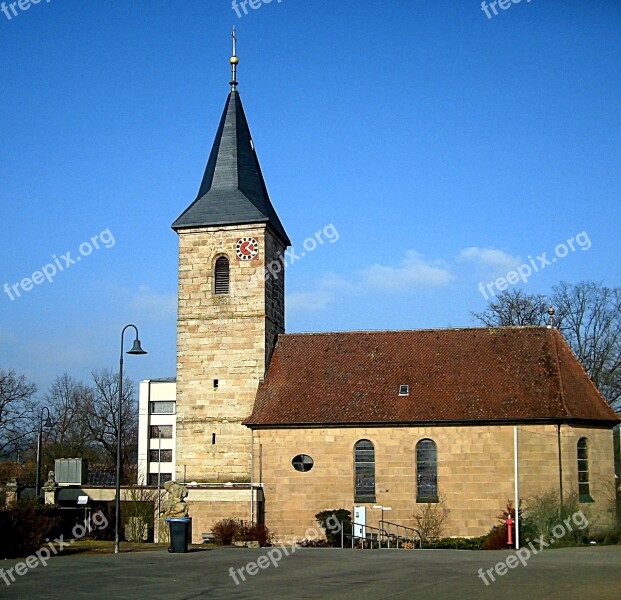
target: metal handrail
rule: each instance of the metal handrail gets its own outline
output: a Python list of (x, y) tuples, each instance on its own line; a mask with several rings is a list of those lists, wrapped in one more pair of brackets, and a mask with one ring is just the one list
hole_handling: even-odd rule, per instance
[[(365, 542), (369, 541), (369, 547), (372, 548), (375, 541), (379, 543), (381, 549), (382, 537), (386, 535), (385, 531), (379, 528), (370, 526), (363, 523), (349, 522), (345, 522), (341, 524), (344, 531), (344, 526), (348, 526), (350, 529), (350, 533), (344, 535), (349, 535), (351, 538), (351, 547), (354, 548), (354, 540), (357, 539), (361, 540), (362, 544), (362, 549), (365, 549)], [(362, 527), (364, 533), (363, 537), (354, 533), (356, 525)], [(366, 533), (369, 530), (378, 532), (377, 540), (375, 540)], [(344, 547), (344, 543), (342, 538), (342, 547)]]
[[(382, 530), (386, 533), (388, 544), (388, 548), (390, 548), (390, 539), (396, 541), (396, 547), (399, 548), (399, 542), (410, 542), (414, 544), (418, 537), (419, 547), (422, 547), (422, 537), (419, 530), (415, 528), (409, 527), (388, 521), (384, 520), (380, 520), (379, 523)], [(390, 531), (386, 531), (386, 526), (397, 528), (396, 534)], [(403, 530), (404, 535), (400, 535), (400, 530)], [(411, 532), (409, 537), (407, 536), (407, 532)]]
[[(409, 543), (416, 544), (417, 539), (419, 545), (422, 549), (422, 537), (419, 531), (415, 528), (409, 527), (388, 521), (379, 520), (380, 527), (373, 527), (364, 523), (346, 522), (341, 522), (341, 547), (344, 548), (344, 538), (348, 536), (351, 537), (351, 547), (354, 548), (356, 539), (361, 540), (362, 545), (362, 549), (365, 549), (365, 542), (369, 542), (369, 547), (372, 548), (374, 542), (378, 542), (380, 550), (384, 541), (386, 542), (386, 548), (391, 548), (391, 541), (396, 543), (396, 549), (405, 543)], [(361, 527), (365, 535), (358, 535), (354, 532), (356, 526)], [(367, 533), (369, 530), (377, 533), (375, 538)], [(396, 528), (396, 532), (389, 531), (386, 527), (392, 527)], [(345, 525), (349, 528), (349, 533), (345, 533)]]

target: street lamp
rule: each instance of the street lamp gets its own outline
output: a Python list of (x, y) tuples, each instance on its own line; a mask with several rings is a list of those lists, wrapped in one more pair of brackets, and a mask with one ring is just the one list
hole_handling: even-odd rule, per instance
[[(35, 489), (35, 498), (39, 498), (40, 488), (40, 476), (42, 456), (43, 432), (43, 428), (49, 429), (53, 426), (50, 416), (49, 409), (45, 406), (43, 406), (40, 413), (39, 422), (37, 446), (36, 478)], [(47, 412), (47, 417), (44, 424), (43, 419), (44, 410)]]
[(132, 324), (128, 324), (123, 329), (121, 335), (121, 342), (119, 376), (118, 424), (117, 431), (116, 477), (115, 517), (115, 553), (119, 553), (120, 523), (120, 483), (121, 461), (121, 438), (122, 418), (121, 414), (122, 410), (123, 374), (123, 361), (124, 333), (129, 328), (134, 328), (136, 336), (131, 349), (126, 354), (135, 355), (143, 355), (148, 353), (142, 349), (138, 334), (138, 330), (136, 326)]

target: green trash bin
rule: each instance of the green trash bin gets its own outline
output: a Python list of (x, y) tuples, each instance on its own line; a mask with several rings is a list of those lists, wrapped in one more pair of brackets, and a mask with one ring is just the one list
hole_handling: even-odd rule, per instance
[(188, 553), (188, 545), (190, 544), (192, 535), (191, 518), (168, 518), (165, 520), (169, 523), (170, 533), (170, 545), (167, 552), (174, 553)]

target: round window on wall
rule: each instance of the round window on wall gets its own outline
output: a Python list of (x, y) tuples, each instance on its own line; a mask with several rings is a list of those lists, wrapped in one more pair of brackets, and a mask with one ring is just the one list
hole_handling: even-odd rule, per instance
[(300, 472), (306, 472), (311, 470), (314, 464), (313, 460), (310, 456), (303, 454), (299, 454), (292, 459), (292, 464), (295, 469)]

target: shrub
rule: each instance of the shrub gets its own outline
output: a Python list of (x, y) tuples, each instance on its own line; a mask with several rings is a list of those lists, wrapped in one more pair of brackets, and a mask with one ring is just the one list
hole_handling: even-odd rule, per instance
[(494, 526), (488, 534), (484, 537), (481, 545), (483, 550), (498, 550), (507, 548), (507, 534), (506, 525), (502, 526)]
[[(533, 539), (543, 536), (543, 540), (554, 537), (552, 530), (556, 525), (562, 525), (565, 520), (582, 511), (587, 521), (590, 521), (587, 507), (579, 503), (578, 495), (573, 492), (566, 495), (561, 506), (558, 492), (551, 490), (529, 498), (524, 509), (525, 515), (522, 522), (521, 531), (521, 539)], [(572, 525), (571, 531), (567, 528), (564, 536), (558, 539), (557, 545), (572, 545), (589, 542), (589, 525), (580, 530)]]
[(242, 525), (239, 521), (231, 518), (225, 518), (215, 523), (212, 528), (212, 532), (216, 541), (220, 542), (223, 545), (230, 545), (235, 538), (239, 533), (240, 528)]
[(342, 508), (340, 509), (330, 509), (319, 512), (315, 516), (318, 522), (325, 532), (327, 540), (331, 547), (341, 547), (341, 529), (347, 524), (351, 524), (351, 511)]
[(440, 538), (444, 527), (444, 524), (450, 512), (445, 506), (444, 498), (440, 498), (438, 503), (429, 503), (421, 504), (420, 512), (414, 514), (413, 516), (417, 524), (417, 528), (421, 538), (421, 543), (426, 545), (433, 540)]
[[(515, 523), (515, 508), (511, 500), (507, 500), (506, 506), (497, 517), (499, 524), (494, 526), (486, 536), (483, 536), (482, 548), (486, 550), (495, 550), (507, 548), (508, 534), (506, 521), (510, 515)], [(523, 518), (522, 504), (520, 500), (520, 506), (519, 517), (521, 523)]]
[(0, 511), (0, 538), (3, 542), (0, 546), (0, 558), (10, 558), (26, 556), (36, 552), (44, 543), (46, 538), (52, 537), (58, 525), (58, 520), (52, 516), (50, 509), (39, 504), (34, 500), (21, 500)]
[[(158, 491), (148, 488), (136, 485), (131, 485), (127, 491), (127, 500), (125, 503), (126, 508), (123, 512), (124, 529), (126, 532), (126, 538), (128, 533), (134, 542), (143, 542), (152, 537), (154, 528), (154, 515), (155, 509), (158, 503)], [(165, 492), (160, 491), (160, 503)]]
[(621, 544), (621, 530), (617, 529), (611, 530), (606, 532), (602, 541), (602, 544), (609, 545), (617, 545)]
[(241, 524), (239, 527), (237, 532), (234, 537), (234, 541), (241, 541), (246, 542), (251, 541), (255, 541), (259, 543), (261, 547), (265, 547), (271, 545), (271, 535), (268, 528), (262, 524), (255, 524), (251, 526), (246, 524)]
[(483, 543), (487, 536), (482, 536), (480, 537), (470, 538), (456, 537), (442, 538), (434, 541), (426, 545), (425, 548), (430, 549), (446, 549), (469, 550), (481, 550), (483, 547)]
[(323, 548), (332, 547), (330, 543), (326, 540), (318, 539), (313, 540), (309, 539), (303, 539), (305, 540), (298, 541), (297, 544), (302, 547)]

